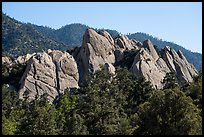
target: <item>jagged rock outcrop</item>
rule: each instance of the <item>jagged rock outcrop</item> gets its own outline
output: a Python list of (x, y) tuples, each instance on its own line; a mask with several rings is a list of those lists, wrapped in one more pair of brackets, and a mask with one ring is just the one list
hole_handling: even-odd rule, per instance
[(163, 51), (164, 52), (161, 56), (161, 52), (158, 56), (158, 52), (153, 45), (150, 40), (146, 40), (142, 43), (135, 40), (130, 40), (124, 35), (118, 37), (113, 40), (109, 33), (105, 31), (101, 31), (98, 33), (91, 29), (87, 29), (84, 35), (82, 47), (78, 50), (78, 54), (76, 56), (77, 63), (81, 78), (83, 81), (84, 76), (89, 73), (93, 73), (97, 70), (102, 66), (105, 65), (106, 69), (110, 71), (110, 68), (114, 68), (109, 64), (113, 64), (123, 58), (123, 51), (130, 50), (134, 49), (139, 51), (135, 57), (132, 65), (130, 71), (136, 74), (144, 76), (146, 79), (152, 83), (153, 87), (161, 89), (164, 85), (162, 83), (164, 78), (168, 72), (173, 71), (175, 72), (177, 77), (182, 81), (191, 82), (193, 75), (196, 75), (197, 73), (196, 69), (190, 64), (188, 62), (180, 50), (178, 54), (172, 49), (168, 47), (164, 48)]
[(109, 41), (111, 45), (114, 45), (114, 41), (110, 34), (106, 31), (99, 31), (99, 35), (100, 34), (103, 36)]
[[(184, 56), (181, 51), (176, 52), (176, 51), (169, 47), (165, 47), (161, 52), (157, 51), (151, 41), (147, 40), (142, 43), (135, 40), (130, 40), (125, 36), (121, 36), (115, 39), (112, 38), (108, 32), (102, 31), (98, 33), (91, 29), (87, 29), (83, 37), (83, 42), (81, 47), (75, 49), (73, 53), (74, 57), (67, 52), (63, 52), (56, 50), (48, 50), (47, 52), (43, 52), (31, 55), (27, 55), (19, 58), (18, 57), (17, 62), (22, 63), (27, 62), (27, 66), (24, 74), (20, 82), (21, 86), (19, 92), (19, 97), (23, 99), (23, 95), (27, 90), (29, 93), (29, 100), (34, 99), (37, 94), (39, 96), (47, 92), (49, 98), (51, 102), (61, 93), (63, 93), (65, 89), (78, 88), (80, 84), (89, 73), (94, 73), (99, 70), (103, 65), (107, 73), (108, 73), (112, 76), (116, 75), (115, 72), (115, 67), (113, 66), (115, 62), (123, 58), (123, 52), (126, 50), (137, 50), (130, 71), (138, 75), (145, 76), (146, 80), (150, 81), (154, 88), (162, 89), (164, 85), (162, 83), (164, 78), (168, 72), (173, 71), (175, 72), (180, 81), (191, 82), (194, 75), (197, 75), (197, 71), (194, 66), (189, 63)], [(5, 57), (5, 62), (8, 61)]]
[(105, 65), (103, 64), (108, 63), (113, 64), (115, 61), (114, 48), (115, 50), (114, 44), (112, 38), (108, 32), (104, 32), (100, 34), (99, 34), (92, 29), (87, 29), (83, 37), (83, 42), (79, 52), (77, 55), (76, 59), (77, 61), (80, 74), (80, 78), (82, 78), (89, 73), (94, 73), (95, 71), (100, 69), (100, 66)]
[(50, 49), (48, 53), (44, 52), (38, 53), (31, 57), (28, 61), (27, 66), (22, 78), (21, 79), (20, 84), (21, 84), (19, 92), (19, 98), (23, 99), (23, 95), (27, 90), (28, 92), (29, 100), (35, 99), (36, 94), (37, 95), (39, 96), (47, 92), (48, 96), (48, 97), (51, 102), (61, 93), (63, 93), (66, 88), (79, 88), (78, 84), (79, 76), (78, 72), (77, 65), (72, 55), (69, 55), (69, 53), (58, 51), (56, 50), (50, 51)]
[[(141, 48), (137, 55), (135, 56), (134, 61), (130, 69), (130, 71), (136, 74), (136, 75), (140, 75), (144, 76), (146, 80), (150, 81), (153, 86), (153, 87), (161, 89), (163, 87), (162, 82), (166, 74), (166, 73), (170, 71), (167, 66), (165, 62), (164, 62), (162, 58), (158, 58), (158, 60), (155, 60), (152, 55), (147, 52), (144, 48)], [(167, 69), (162, 69), (165, 68)]]
[(153, 45), (149, 39), (147, 41), (146, 39), (143, 43), (143, 46), (146, 50), (154, 59), (155, 60), (157, 60), (159, 57)]
[(114, 54), (115, 52), (116, 61), (120, 61), (124, 56), (123, 52), (126, 50), (130, 50), (134, 49), (136, 50), (142, 47), (142, 43), (138, 41), (134, 40), (129, 40), (129, 38), (127, 36), (123, 35), (115, 39), (115, 50)]
[(116, 48), (124, 49), (125, 50), (138, 49), (138, 44), (137, 46), (138, 42), (135, 40), (129, 40), (127, 36), (123, 35), (121, 36), (118, 38), (117, 37), (115, 41), (116, 43)]
[(15, 61), (17, 63), (18, 63), (22, 64), (27, 62), (30, 58), (36, 54), (37, 53), (33, 53), (31, 54), (27, 54), (23, 56), (19, 56)]
[(143, 43), (143, 47), (141, 48), (137, 54), (134, 59), (134, 61), (130, 69), (130, 71), (138, 75), (143, 75), (146, 79), (146, 80), (150, 81), (153, 86), (153, 87), (161, 89), (164, 85), (163, 86), (162, 82), (167, 73), (171, 71), (175, 72), (176, 75), (180, 82), (182, 81), (185, 82), (192, 82), (193, 80), (193, 76), (198, 74), (198, 73), (194, 66), (187, 61), (185, 57), (181, 51), (178, 51), (178, 53), (173, 49), (167, 46), (162, 50), (163, 52), (162, 56), (160, 57), (154, 47), (150, 40), (145, 40)]
[(177, 52), (173, 49), (169, 47), (165, 47), (164, 50), (164, 59), (169, 68), (176, 73), (177, 76), (180, 81), (192, 82), (193, 80), (193, 76), (198, 74), (198, 73), (194, 66), (188, 62), (183, 54), (180, 50)]

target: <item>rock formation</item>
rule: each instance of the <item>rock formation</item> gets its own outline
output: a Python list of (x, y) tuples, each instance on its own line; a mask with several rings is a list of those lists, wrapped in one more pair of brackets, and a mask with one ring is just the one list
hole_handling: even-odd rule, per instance
[[(130, 71), (138, 75), (142, 75), (149, 81), (152, 83), (153, 87), (161, 89), (164, 85), (162, 83), (164, 78), (168, 72), (173, 71), (175, 72), (177, 77), (182, 81), (191, 82), (193, 75), (196, 75), (197, 73), (196, 69), (190, 64), (188, 62), (184, 56), (181, 51), (178, 51), (178, 55), (172, 48), (167, 47), (163, 49), (164, 53), (159, 55), (158, 55), (157, 51), (154, 46), (150, 40), (146, 40), (142, 43), (135, 40), (130, 40), (124, 35), (118, 37), (113, 40), (109, 33), (105, 31), (101, 31), (98, 33), (91, 29), (87, 29), (84, 35), (83, 40), (82, 46), (79, 50), (76, 58), (78, 65), (78, 67), (82, 81), (85, 75), (89, 73), (93, 73), (106, 63), (106, 69), (110, 71), (116, 69), (110, 64), (114, 64), (117, 61), (121, 60), (123, 57), (123, 51), (130, 50), (134, 49), (139, 51), (135, 57), (132, 65)], [(113, 67), (114, 69), (109, 70)]]
[(120, 61), (124, 56), (123, 52), (126, 50), (130, 50), (134, 49), (136, 50), (140, 48), (141, 46), (142, 48), (142, 43), (139, 42), (135, 40), (129, 40), (127, 36), (123, 35), (115, 39), (115, 50), (114, 54), (115, 52), (116, 61)]
[(31, 54), (27, 54), (23, 56), (19, 56), (15, 61), (17, 63), (18, 63), (22, 64), (27, 62), (30, 58), (36, 54), (37, 53), (33, 53)]
[(91, 29), (87, 29), (83, 37), (83, 42), (79, 52), (77, 55), (76, 59), (77, 61), (80, 74), (80, 77), (83, 79), (85, 75), (86, 75), (89, 73), (94, 73), (95, 71), (100, 69), (100, 66), (102, 66), (106, 63), (108, 63), (113, 64), (115, 61), (114, 49), (115, 49), (113, 40), (109, 33), (108, 32), (104, 32), (100, 34)]
[(170, 69), (170, 70), (175, 72), (179, 80), (188, 82), (192, 82), (193, 80), (193, 76), (198, 74), (198, 73), (194, 66), (188, 62), (183, 54), (180, 50), (177, 52), (173, 49), (169, 47), (165, 47), (164, 50), (164, 55), (163, 57), (166, 63)]
[(68, 53), (55, 50), (51, 51), (49, 49), (49, 53), (44, 52), (35, 54), (35, 55), (31, 57), (28, 61), (27, 66), (22, 78), (21, 79), (20, 84), (21, 84), (19, 92), (19, 98), (23, 99), (23, 94), (27, 91), (28, 91), (30, 100), (34, 99), (36, 95), (38, 96), (42, 95), (47, 92), (48, 96), (48, 97), (51, 102), (61, 93), (63, 93), (66, 88), (79, 88), (78, 84), (79, 76), (78, 72), (77, 65), (73, 57)]
[[(165, 77), (167, 72), (171, 72), (170, 71), (165, 63), (161, 57), (160, 59), (156, 52), (154, 54), (150, 54), (143, 48), (142, 47), (136, 56), (135, 55), (134, 61), (130, 69), (130, 71), (136, 74), (137, 75), (141, 75), (145, 77), (146, 79), (146, 80), (150, 81), (153, 86), (153, 87), (161, 89), (163, 87), (162, 82), (164, 78)], [(151, 55), (155, 55), (153, 56), (158, 57), (156, 61), (155, 58)]]
[(146, 79), (146, 80), (150, 81), (153, 86), (153, 87), (161, 89), (164, 85), (163, 86), (162, 82), (167, 73), (171, 71), (175, 72), (176, 75), (180, 82), (182, 81), (185, 82), (192, 82), (193, 80), (192, 76), (197, 75), (197, 71), (194, 66), (187, 61), (185, 57), (181, 51), (178, 51), (178, 53), (173, 49), (167, 46), (162, 50), (163, 52), (162, 57), (159, 57), (159, 56), (153, 45), (150, 40), (147, 40), (143, 42), (143, 47), (139, 49), (139, 53), (135, 56), (134, 61), (130, 69), (130, 71), (138, 75), (143, 75)]
[[(136, 55), (132, 64), (130, 71), (137, 75), (141, 75), (145, 77), (149, 81), (150, 81), (154, 88), (162, 89), (164, 85), (162, 83), (164, 78), (169, 71), (174, 71), (179, 80), (182, 81), (191, 82), (194, 75), (197, 75), (197, 71), (192, 64), (189, 63), (181, 51), (177, 52), (171, 48), (167, 46), (163, 49), (161, 51), (157, 51), (153, 45), (150, 40), (146, 40), (142, 43), (135, 40), (130, 40), (124, 35), (118, 37), (114, 39), (111, 36), (108, 32), (104, 31), (97, 32), (92, 29), (87, 29), (83, 37), (83, 42), (81, 47), (75, 49), (72, 55), (68, 53), (55, 50), (48, 50), (48, 52), (45, 52), (29, 55), (24, 56), (17, 58), (16, 62), (22, 63), (27, 62), (27, 67), (23, 76), (20, 82), (21, 84), (19, 95), (20, 98), (23, 98), (23, 94), (28, 90), (30, 100), (35, 98), (36, 95), (40, 96), (46, 92), (51, 102), (61, 93), (63, 93), (66, 88), (79, 88), (80, 83), (84, 80), (85, 76), (90, 73), (94, 73), (98, 70), (103, 66), (108, 73), (112, 76), (116, 75), (115, 74), (115, 70), (114, 63), (122, 59), (123, 57), (123, 52), (127, 50), (136, 50)], [(3, 62), (8, 62), (8, 59), (2, 57)]]

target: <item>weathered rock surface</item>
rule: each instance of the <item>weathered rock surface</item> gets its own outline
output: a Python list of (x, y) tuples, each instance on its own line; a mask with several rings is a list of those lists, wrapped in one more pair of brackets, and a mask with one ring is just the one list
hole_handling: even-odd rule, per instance
[[(43, 52), (35, 54), (27, 54), (26, 56), (22, 56), (17, 59), (16, 62), (21, 63), (28, 63), (24, 74), (20, 82), (21, 86), (19, 92), (19, 97), (23, 99), (23, 95), (27, 90), (29, 93), (29, 100), (34, 99), (37, 94), (39, 96), (45, 93), (48, 93), (48, 98), (52, 101), (61, 93), (63, 93), (65, 89), (70, 88), (79, 88), (79, 84), (83, 81), (86, 75), (90, 73), (94, 73), (98, 70), (104, 65), (106, 72), (113, 76), (115, 75), (115, 67), (112, 65), (123, 58), (123, 52), (127, 50), (137, 50), (136, 55), (132, 64), (130, 71), (138, 75), (145, 76), (146, 80), (150, 81), (154, 88), (162, 89), (164, 85), (162, 83), (164, 78), (169, 71), (174, 71), (176, 75), (180, 81), (190, 82), (194, 79), (191, 78), (198, 73), (194, 66), (188, 62), (182, 52), (180, 51), (177, 52), (171, 48), (167, 46), (158, 54), (159, 53), (151, 42), (150, 40), (146, 40), (142, 43), (135, 40), (130, 40), (124, 35), (120, 36), (115, 39), (113, 39), (109, 33), (105, 31), (96, 32), (92, 29), (87, 29), (83, 37), (83, 41), (82, 46), (78, 48), (74, 51), (72, 55), (68, 53), (55, 50), (48, 50), (48, 52)], [(2, 62), (8, 62), (11, 60), (2, 57)]]
[(115, 70), (116, 71), (114, 66), (113, 65), (109, 63), (105, 63), (104, 66), (105, 69), (107, 73), (111, 75), (112, 76), (116, 75), (115, 74)]
[(178, 51), (178, 53), (173, 49), (167, 46), (163, 49), (163, 52), (162, 57), (159, 57), (153, 45), (150, 40), (147, 40), (143, 42), (143, 48), (141, 48), (137, 54), (134, 59), (134, 61), (130, 69), (130, 71), (138, 75), (143, 75), (146, 79), (146, 80), (150, 81), (153, 86), (153, 87), (161, 89), (164, 85), (163, 86), (162, 82), (167, 73), (171, 71), (175, 72), (176, 75), (180, 82), (182, 81), (185, 82), (192, 82), (193, 80), (193, 76), (198, 74), (198, 73), (194, 66), (187, 61), (185, 57), (181, 51)]
[(27, 54), (23, 56), (19, 56), (15, 61), (17, 63), (18, 63), (22, 64), (27, 62), (30, 58), (36, 54), (37, 53), (32, 53), (34, 54)]
[(115, 39), (115, 49), (116, 47), (114, 54), (115, 52), (116, 61), (120, 61), (124, 56), (123, 52), (126, 50), (130, 50), (134, 49), (136, 50), (142, 47), (142, 43), (138, 41), (134, 40), (130, 40), (127, 36), (123, 35), (121, 36), (120, 37)]
[(178, 54), (174, 49), (167, 47), (165, 47), (164, 50), (165, 54), (164, 55), (164, 59), (166, 63), (169, 67), (171, 70), (175, 72), (179, 80), (185, 81), (188, 82), (192, 82), (193, 80), (193, 76), (198, 74), (198, 73), (194, 66), (188, 62), (182, 52), (179, 49)]
[(123, 35), (118, 38), (116, 38), (115, 42), (116, 40), (116, 45), (117, 49), (118, 47), (125, 50), (138, 49), (138, 45), (137, 44), (138, 42), (134, 40), (133, 42), (133, 40), (129, 40), (127, 36)]
[(27, 66), (22, 78), (21, 79), (20, 84), (21, 84), (19, 92), (19, 98), (23, 98), (23, 94), (27, 91), (29, 92), (29, 96), (28, 94), (30, 100), (35, 99), (36, 95), (40, 96), (47, 92), (48, 96), (48, 97), (51, 102), (61, 93), (63, 93), (66, 88), (79, 88), (78, 84), (79, 76), (78, 72), (77, 65), (73, 57), (68, 53), (55, 50), (51, 51), (49, 49), (49, 54), (45, 52), (35, 54), (35, 55), (30, 58), (27, 64)]
[(100, 66), (105, 65), (103, 64), (108, 63), (113, 64), (115, 61), (114, 49), (115, 49), (113, 41), (109, 33), (107, 32), (106, 32), (99, 34), (93, 30), (91, 29), (87, 29), (83, 37), (83, 42), (79, 52), (76, 58), (78, 65), (79, 70), (81, 78), (83, 79), (85, 75), (86, 75), (89, 73), (94, 73), (95, 71), (100, 69)]
[(149, 39), (147, 41), (146, 39), (143, 43), (143, 46), (148, 53), (155, 59), (153, 60), (157, 60), (159, 57), (153, 45)]
[(174, 71), (179, 79), (187, 82), (191, 82), (193, 75), (196, 75), (197, 73), (196, 69), (190, 64), (188, 62), (180, 50), (177, 54), (175, 50), (174, 50), (169, 47), (165, 47), (163, 50), (163, 54), (159, 56), (154, 46), (150, 40), (146, 40), (142, 43), (135, 40), (129, 40), (128, 37), (123, 35), (118, 37), (114, 40), (107, 31), (101, 31), (98, 33), (91, 29), (87, 29), (85, 33), (83, 38), (83, 42), (82, 46), (78, 52), (76, 59), (78, 64), (78, 68), (83, 81), (84, 76), (89, 73), (93, 73), (97, 70), (99, 70), (101, 66), (105, 65), (106, 69), (113, 74), (114, 70), (115, 69), (113, 65), (116, 61), (120, 61), (123, 57), (123, 51), (130, 50), (134, 49), (139, 51), (135, 57), (132, 65), (130, 71), (134, 73), (139, 75), (143, 75), (146, 79), (152, 83), (153, 87), (161, 89), (164, 86), (162, 82), (167, 72)]
[[(136, 74), (136, 75), (140, 75), (144, 76), (146, 80), (150, 81), (153, 86), (153, 87), (161, 89), (163, 87), (162, 82), (166, 74), (166, 73), (170, 71), (167, 66), (165, 62), (164, 62), (162, 58), (160, 58), (156, 61), (144, 48), (141, 48), (137, 55), (135, 56), (134, 61), (130, 69), (130, 71)], [(167, 69), (162, 69), (165, 68)]]

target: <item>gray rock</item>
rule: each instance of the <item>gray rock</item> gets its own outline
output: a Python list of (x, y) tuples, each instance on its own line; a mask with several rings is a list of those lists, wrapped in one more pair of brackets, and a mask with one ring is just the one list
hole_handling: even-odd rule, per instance
[(194, 81), (193, 80), (193, 76), (197, 75), (198, 73), (194, 66), (188, 62), (182, 52), (179, 49), (178, 53), (173, 49), (169, 47), (165, 47), (164, 50), (164, 54), (163, 58), (166, 63), (170, 69), (170, 70), (175, 72), (177, 77), (178, 77), (179, 81), (190, 82)]
[(116, 60), (116, 62), (119, 62), (124, 56), (124, 52), (123, 54), (124, 50), (122, 49), (116, 49), (114, 52)]
[(137, 46), (141, 44), (135, 40), (129, 40), (127, 36), (125, 35), (120, 36), (118, 39), (117, 37), (115, 41), (116, 47), (126, 50), (137, 49), (139, 48), (139, 46)]
[(137, 75), (141, 75), (145, 77), (146, 80), (151, 82), (152, 86), (155, 88), (161, 89), (163, 87), (162, 82), (166, 74), (166, 71), (162, 70), (164, 69), (161, 69), (163, 66), (166, 67), (165, 61), (164, 63), (160, 58), (157, 65), (157, 63), (153, 57), (143, 48), (141, 48), (139, 52), (137, 54), (134, 59), (134, 61), (130, 69), (130, 71)]
[(114, 41), (110, 34), (106, 31), (100, 31), (100, 34), (106, 38), (110, 43), (112, 45), (114, 45)]
[(64, 93), (64, 90), (68, 88), (79, 88), (78, 84), (79, 76), (78, 72), (77, 65), (73, 57), (68, 53), (55, 50), (51, 51), (49, 49), (49, 54), (45, 52), (39, 53), (36, 54), (29, 59), (27, 65), (26, 69), (21, 79), (20, 84), (21, 84), (19, 92), (19, 98), (23, 99), (23, 95), (25, 91), (29, 91), (29, 100), (35, 99), (36, 94), (38, 96), (45, 94), (43, 93), (47, 93), (48, 95), (49, 100), (52, 102), (60, 93)]
[(30, 58), (36, 54), (37, 53), (33, 53), (31, 54), (27, 54), (23, 56), (19, 56), (15, 61), (17, 63), (18, 63), (22, 64), (27, 62)]
[(176, 75), (180, 82), (192, 82), (193, 80), (193, 76), (198, 74), (198, 73), (194, 66), (187, 61), (185, 57), (181, 51), (176, 52), (175, 50), (171, 48), (166, 46), (163, 50), (164, 51), (162, 55), (162, 57), (159, 57), (153, 45), (150, 40), (147, 40), (143, 42), (144, 48), (141, 48), (137, 54), (134, 59), (134, 61), (130, 69), (130, 71), (136, 74), (136, 75), (140, 75), (145, 76), (146, 80), (150, 81), (154, 88), (159, 88), (159, 89), (163, 88), (162, 82), (167, 73), (171, 71), (175, 72)]
[(115, 68), (112, 64), (108, 63), (105, 63), (104, 67), (105, 67), (106, 72), (112, 76), (116, 75), (115, 74)]
[(83, 37), (83, 43), (78, 54), (76, 58), (77, 61), (80, 74), (80, 79), (84, 79), (85, 76), (89, 73), (95, 73), (95, 71), (101, 69), (99, 68), (105, 64), (105, 63), (109, 63), (111, 64), (115, 62), (115, 58), (114, 51), (115, 48), (112, 42), (112, 40), (110, 34), (107, 33), (109, 32), (104, 32), (103, 35), (98, 34), (98, 33), (91, 29), (87, 29)]
[(149, 53), (156, 61), (159, 57), (153, 45), (149, 39), (147, 41), (146, 39), (143, 43), (143, 46), (148, 53)]

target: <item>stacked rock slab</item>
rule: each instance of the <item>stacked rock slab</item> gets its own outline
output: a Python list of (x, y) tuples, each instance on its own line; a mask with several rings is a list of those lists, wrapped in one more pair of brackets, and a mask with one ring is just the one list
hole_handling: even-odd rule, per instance
[(22, 78), (21, 79), (20, 84), (21, 84), (19, 92), (19, 98), (23, 99), (25, 92), (27, 92), (29, 97), (29, 100), (35, 99), (36, 96), (40, 96), (44, 94), (45, 93), (47, 93), (48, 97), (51, 102), (61, 93), (63, 93), (65, 89), (70, 88), (79, 88), (78, 84), (79, 76), (78, 72), (77, 65), (73, 57), (68, 53), (55, 50), (53, 51), (49, 51), (49, 54), (45, 52), (35, 54), (35, 55), (31, 57), (28, 61), (27, 66)]
[(127, 50), (131, 50), (135, 49), (136, 50), (140, 48), (141, 46), (142, 48), (142, 43), (139, 42), (135, 40), (129, 40), (127, 36), (123, 35), (115, 39), (115, 50), (114, 54), (115, 52), (116, 61), (120, 61), (124, 56), (123, 52)]
[(185, 57), (181, 51), (178, 51), (178, 53), (173, 49), (167, 46), (163, 49), (163, 53), (160, 57), (154, 47), (150, 40), (147, 40), (143, 42), (143, 46), (139, 51), (136, 56), (135, 55), (134, 61), (130, 69), (130, 71), (138, 75), (143, 75), (146, 79), (146, 80), (150, 81), (154, 88), (158, 88), (159, 89), (163, 88), (164, 85), (162, 84), (163, 80), (167, 73), (171, 71), (175, 73), (180, 82), (192, 82), (193, 80), (193, 76), (198, 74), (198, 73), (194, 66), (187, 61)]
[(164, 55), (163, 57), (166, 63), (170, 69), (176, 73), (176, 75), (180, 81), (191, 82), (193, 81), (193, 76), (197, 75), (198, 73), (194, 66), (188, 62), (183, 54), (180, 50), (177, 52), (173, 49), (169, 47), (166, 46), (164, 49)]
[(134, 59), (134, 61), (130, 69), (130, 71), (136, 74), (136, 75), (140, 75), (144, 76), (146, 80), (150, 81), (153, 87), (156, 88), (161, 89), (163, 86), (162, 82), (167, 72), (170, 72), (169, 68), (161, 57), (159, 57), (153, 45), (150, 40), (147, 40), (143, 42), (143, 48), (141, 48), (137, 54)]

